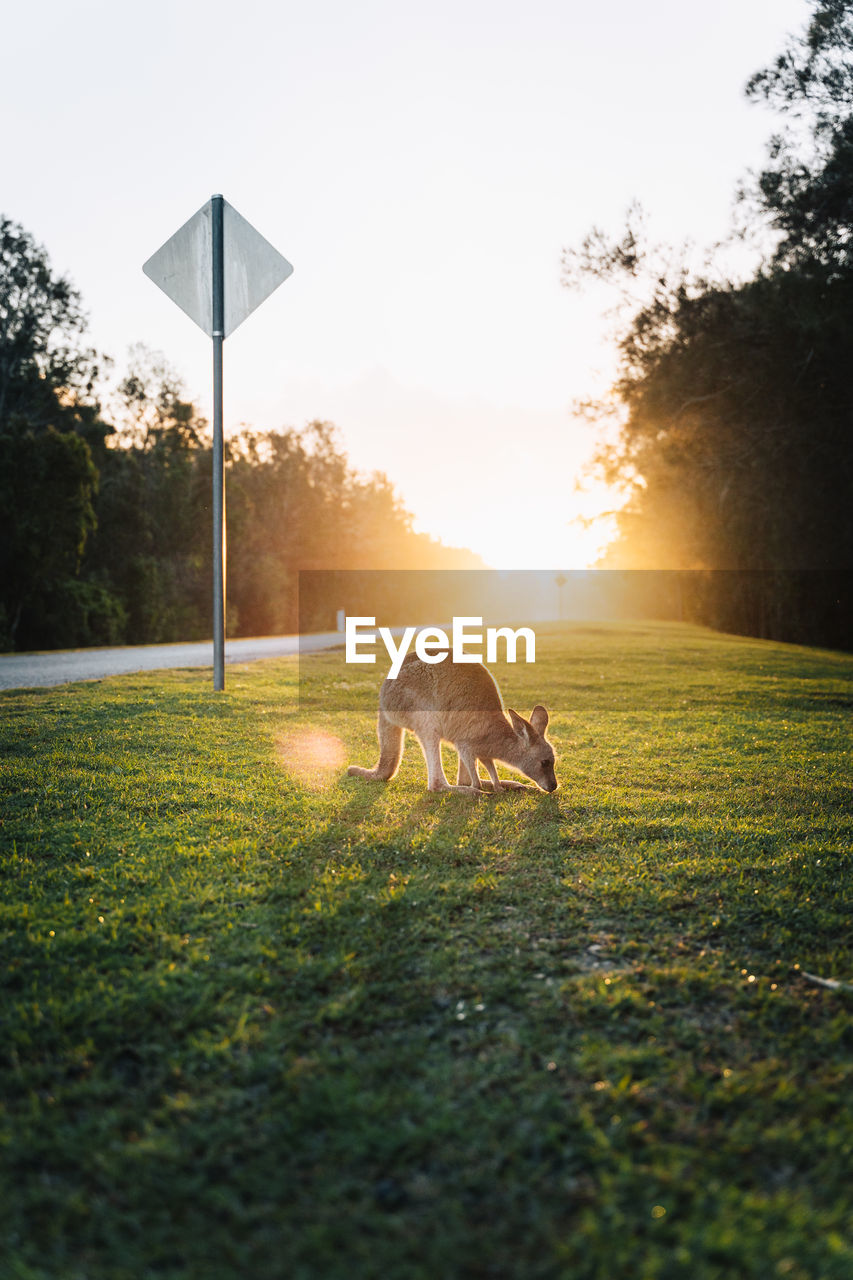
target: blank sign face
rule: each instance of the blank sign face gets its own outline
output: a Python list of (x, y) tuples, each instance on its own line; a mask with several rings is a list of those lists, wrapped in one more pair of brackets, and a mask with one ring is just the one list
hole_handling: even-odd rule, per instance
[[(212, 200), (208, 202), (143, 264), (143, 272), (156, 284), (210, 337), (213, 333), (212, 267), (213, 263), (212, 225)], [(227, 202), (223, 200), (224, 282), (224, 336), (228, 336), (292, 273), (293, 267), (266, 239)]]

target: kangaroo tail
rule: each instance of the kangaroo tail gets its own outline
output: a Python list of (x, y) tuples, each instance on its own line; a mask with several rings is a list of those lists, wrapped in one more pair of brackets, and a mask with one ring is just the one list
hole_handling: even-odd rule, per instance
[(402, 756), (404, 732), (402, 728), (392, 723), (380, 709), (377, 728), (380, 748), (379, 761), (373, 770), (354, 765), (348, 768), (348, 775), (361, 777), (374, 780), (390, 780), (396, 773)]

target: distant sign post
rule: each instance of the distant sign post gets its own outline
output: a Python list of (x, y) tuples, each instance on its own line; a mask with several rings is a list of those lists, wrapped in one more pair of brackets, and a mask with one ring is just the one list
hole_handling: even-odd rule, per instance
[(225, 524), (224, 453), (222, 399), (223, 341), (293, 272), (293, 266), (219, 195), (215, 195), (143, 264), (143, 270), (213, 341), (213, 598), (214, 690), (224, 690), (225, 588), (224, 545)]

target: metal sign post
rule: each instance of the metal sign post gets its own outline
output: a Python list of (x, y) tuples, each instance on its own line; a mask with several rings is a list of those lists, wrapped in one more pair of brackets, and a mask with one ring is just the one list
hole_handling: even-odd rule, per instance
[(219, 195), (215, 195), (143, 265), (143, 271), (213, 340), (213, 662), (214, 690), (224, 690), (225, 592), (225, 509), (223, 403), (223, 341), (293, 272), (293, 266)]
[(214, 691), (224, 690), (225, 588), (225, 510), (223, 398), (224, 288), (223, 200), (221, 194), (211, 197), (212, 273), (213, 415), (212, 482), (213, 540), (213, 667)]

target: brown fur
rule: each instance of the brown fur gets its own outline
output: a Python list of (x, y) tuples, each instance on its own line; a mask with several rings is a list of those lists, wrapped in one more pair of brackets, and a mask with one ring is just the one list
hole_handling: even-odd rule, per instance
[[(546, 791), (555, 791), (558, 786), (554, 771), (554, 750), (544, 737), (549, 715), (542, 705), (535, 706), (528, 721), (509, 708), (507, 721), (498, 687), (490, 673), (482, 664), (425, 663), (414, 654), (408, 654), (395, 681), (387, 677), (380, 689), (378, 727), (380, 758), (373, 770), (353, 765), (348, 768), (349, 775), (390, 781), (399, 766), (404, 744), (404, 730), (408, 729), (418, 738), (427, 764), (429, 790), (436, 791), (451, 790), (475, 794), (483, 788), (476, 766), (480, 760), (488, 772), (493, 790), (510, 789), (533, 790), (520, 782), (498, 779), (494, 761), (501, 761), (522, 773)], [(442, 767), (440, 745), (442, 739), (453, 744), (459, 756), (457, 785), (448, 783)]]

